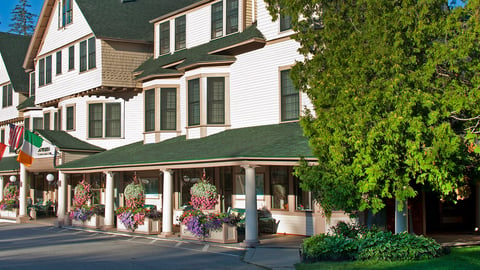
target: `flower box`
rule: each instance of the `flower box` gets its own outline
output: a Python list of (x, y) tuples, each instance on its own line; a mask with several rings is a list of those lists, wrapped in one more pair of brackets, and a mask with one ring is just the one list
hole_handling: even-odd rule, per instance
[(0, 217), (3, 218), (12, 219), (16, 219), (18, 215), (18, 209), (14, 209), (10, 210), (0, 210)]
[[(145, 218), (144, 224), (142, 225), (138, 225), (137, 230), (136, 228), (133, 232), (135, 233), (146, 234), (157, 234), (161, 233), (161, 231), (162, 225), (161, 220), (156, 220), (149, 218)], [(117, 218), (117, 231), (124, 232), (131, 232), (133, 231), (125, 227), (118, 217)]]
[(83, 222), (81, 220), (73, 219), (72, 220), (72, 226), (84, 227), (89, 228), (93, 228), (98, 229), (103, 227), (104, 225), (104, 217), (99, 215), (94, 214), (94, 215), (90, 217), (90, 218)]
[(223, 243), (237, 243), (238, 239), (237, 226), (229, 225), (224, 223), (222, 226), (222, 230), (216, 231), (210, 231), (209, 236), (202, 239), (196, 236), (189, 231), (184, 224), (180, 224), (180, 230), (181, 238), (183, 239), (198, 240), (202, 240), (210, 242)]

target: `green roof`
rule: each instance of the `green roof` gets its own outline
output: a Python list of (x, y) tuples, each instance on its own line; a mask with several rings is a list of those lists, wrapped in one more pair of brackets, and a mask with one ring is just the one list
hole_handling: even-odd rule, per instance
[(28, 75), (22, 67), (25, 56), (28, 49), (31, 37), (29, 36), (25, 36), (8, 33), (0, 32), (0, 52), (4, 62), (11, 82), (15, 92), (29, 93), (29, 80)]
[(27, 108), (35, 107), (35, 96), (30, 96), (20, 104), (17, 106), (17, 110), (21, 110)]
[(204, 138), (187, 140), (185, 136), (179, 136), (159, 143), (147, 144), (140, 142), (127, 145), (64, 164), (58, 167), (66, 169), (85, 169), (106, 168), (114, 166), (135, 166), (176, 164), (184, 164), (215, 160), (247, 160), (251, 159), (284, 160), (298, 159), (301, 157), (314, 158), (308, 144), (307, 138), (303, 136), (302, 129), (298, 123), (279, 124), (227, 130)]
[(120, 0), (75, 0), (92, 30), (98, 38), (106, 38), (128, 40), (153, 41), (153, 33), (154, 27), (149, 21), (200, 1), (198, 0), (139, 0), (129, 1), (124, 3)]
[[(234, 56), (227, 54), (221, 54), (211, 53), (222, 49), (230, 47), (252, 39), (258, 39), (264, 41), (265, 39), (262, 33), (257, 29), (256, 25), (252, 25), (244, 31), (229, 35), (222, 38), (216, 39), (204, 44), (191, 48), (178, 51), (172, 54), (166, 54), (155, 59), (152, 57), (145, 62), (134, 71), (140, 73), (135, 79), (140, 79), (148, 77), (152, 75), (157, 75), (180, 74), (177, 69), (181, 69), (191, 65), (205, 63), (216, 62), (214, 63), (225, 62), (232, 62), (236, 60)], [(162, 68), (162, 67), (182, 60), (183, 62), (171, 68)]]
[(20, 163), (17, 160), (17, 156), (13, 156), (9, 157), (3, 157), (0, 161), (0, 173), (3, 172), (19, 171), (20, 167)]
[(65, 131), (43, 130), (34, 130), (62, 151), (89, 152), (101, 152), (105, 151), (105, 149), (88, 143), (78, 139), (72, 136)]

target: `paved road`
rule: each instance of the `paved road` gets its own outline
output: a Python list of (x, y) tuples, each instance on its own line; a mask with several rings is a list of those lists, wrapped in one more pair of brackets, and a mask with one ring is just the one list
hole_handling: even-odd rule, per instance
[(190, 243), (152, 239), (148, 239), (140, 237), (71, 230), (71, 229), (31, 224), (22, 224), (0, 223), (0, 269), (13, 269), (20, 270), (24, 269), (47, 270), (59, 269), (78, 270), (110, 269), (115, 270), (160, 269), (227, 269), (231, 270), (242, 269), (265, 269), (242, 261), (245, 251), (213, 246), (202, 243)]

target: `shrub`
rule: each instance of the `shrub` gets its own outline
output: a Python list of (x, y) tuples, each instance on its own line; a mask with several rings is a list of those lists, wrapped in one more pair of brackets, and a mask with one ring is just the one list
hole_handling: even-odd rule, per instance
[(330, 229), (333, 234), (338, 235), (340, 235), (349, 238), (357, 239), (362, 236), (365, 235), (368, 230), (366, 226), (361, 225), (357, 223), (347, 223), (343, 221), (341, 221), (336, 225), (331, 227)]
[(331, 235), (319, 234), (321, 235), (316, 235), (304, 240), (302, 247), (302, 256), (304, 261), (307, 262), (323, 261), (325, 260), (330, 261), (351, 260), (355, 259), (357, 250), (357, 240), (340, 235)]

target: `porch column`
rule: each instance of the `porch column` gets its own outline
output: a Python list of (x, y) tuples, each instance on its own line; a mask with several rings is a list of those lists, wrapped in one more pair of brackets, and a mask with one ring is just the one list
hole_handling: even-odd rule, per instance
[(163, 170), (163, 193), (162, 198), (163, 196), (162, 211), (162, 236), (167, 237), (173, 234), (172, 226), (173, 228), (173, 208), (172, 204), (173, 184), (173, 170)]
[(246, 203), (246, 207), (245, 211), (246, 215), (245, 232), (245, 237), (244, 246), (249, 247), (254, 247), (259, 244), (258, 235), (258, 228), (257, 205), (256, 191), (255, 176), (255, 166), (247, 165), (246, 166), (242, 166), (245, 170), (245, 183)]
[(3, 200), (4, 186), (4, 176), (0, 176), (0, 201)]
[(106, 176), (106, 180), (105, 199), (105, 213), (104, 226), (107, 230), (114, 227), (114, 173), (112, 172), (105, 172)]
[(19, 216), (20, 220), (25, 217), (27, 217), (27, 201), (26, 197), (27, 193), (27, 173), (26, 168), (24, 164), (20, 163), (20, 171), (19, 200)]
[(476, 212), (476, 226), (475, 231), (477, 231), (477, 233), (480, 229), (480, 182), (477, 182), (476, 185), (476, 208), (475, 206)]
[[(406, 201), (402, 203), (397, 200), (395, 200), (395, 233), (397, 234), (402, 232), (406, 232), (408, 229), (408, 208), (407, 203)], [(401, 211), (399, 210), (400, 206), (402, 206), (402, 210)]]
[(66, 215), (66, 189), (67, 185), (66, 180), (66, 174), (59, 170), (58, 175), (58, 189), (57, 187), (58, 193), (58, 202), (57, 213), (58, 221), (60, 226), (64, 223)]

